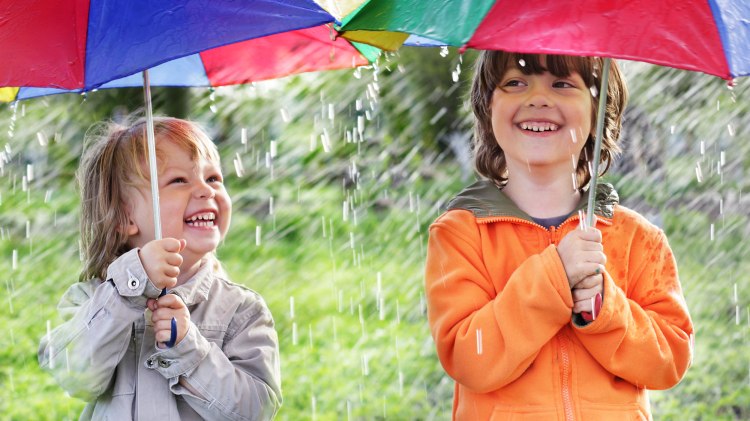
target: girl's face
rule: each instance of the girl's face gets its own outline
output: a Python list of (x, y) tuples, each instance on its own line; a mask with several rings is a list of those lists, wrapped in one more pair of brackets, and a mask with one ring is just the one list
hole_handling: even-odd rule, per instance
[[(509, 170), (539, 167), (549, 168), (558, 167), (573, 173), (584, 144), (592, 129), (592, 95), (579, 74), (575, 72), (566, 77), (558, 77), (547, 71), (541, 74), (526, 75), (515, 67), (510, 67), (502, 77), (498, 86), (493, 93), (491, 104), (491, 121), (494, 135), (499, 145), (503, 149)], [(546, 65), (546, 60), (541, 61)]]
[[(162, 238), (186, 239), (186, 248), (181, 253), (186, 260), (196, 261), (215, 250), (226, 234), (231, 221), (231, 201), (223, 183), (222, 173), (218, 163), (199, 157), (195, 161), (191, 159), (190, 154), (171, 141), (163, 141), (158, 144), (162, 156), (167, 157), (159, 170), (158, 185), (159, 183), (162, 234)], [(150, 185), (145, 184), (137, 189), (132, 188), (128, 190), (129, 212), (131, 224), (128, 228), (129, 245), (133, 247), (141, 247), (154, 238), (153, 215)]]

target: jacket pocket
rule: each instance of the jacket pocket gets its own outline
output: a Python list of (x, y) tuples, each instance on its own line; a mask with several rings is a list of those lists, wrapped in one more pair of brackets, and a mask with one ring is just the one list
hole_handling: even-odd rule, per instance
[(557, 419), (557, 412), (555, 406), (535, 406), (529, 407), (507, 406), (496, 406), (493, 411), (490, 417), (490, 421), (547, 421)]
[(588, 403), (582, 401), (581, 408), (581, 414), (583, 419), (588, 420), (635, 421), (647, 421), (651, 419), (645, 414), (637, 403), (623, 404)]

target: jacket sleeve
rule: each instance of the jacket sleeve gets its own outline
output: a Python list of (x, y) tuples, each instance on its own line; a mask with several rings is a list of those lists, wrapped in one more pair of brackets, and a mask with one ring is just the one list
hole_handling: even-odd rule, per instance
[(40, 366), (51, 373), (62, 387), (71, 395), (91, 402), (107, 390), (112, 380), (115, 368), (124, 356), (132, 336), (132, 323), (143, 315), (148, 294), (158, 296), (158, 291), (148, 279), (138, 257), (138, 250), (134, 249), (118, 258), (108, 269), (108, 281), (94, 280), (74, 284), (66, 292), (58, 305), (58, 310), (64, 322), (41, 339), (38, 356)]
[[(271, 313), (258, 295), (249, 295), (245, 301), (236, 312), (229, 327), (222, 348), (206, 339), (192, 322), (184, 339), (173, 348), (159, 351), (151, 357), (157, 360), (156, 368), (168, 381), (172, 392), (183, 397), (188, 404), (205, 419), (248, 420), (269, 420), (273, 418), (281, 404), (280, 370), (278, 340)], [(180, 378), (187, 382), (188, 388), (180, 382)]]
[[(485, 393), (502, 387), (518, 378), (534, 360), (543, 346), (564, 326), (569, 322), (573, 303), (565, 272), (555, 247), (551, 245), (538, 254), (527, 257), (508, 279), (499, 279), (498, 286), (494, 284), (485, 264), (479, 230), (471, 212), (455, 210), (445, 214), (431, 226), (428, 244), (425, 282), (428, 305), (428, 318), (440, 361), (448, 374), (459, 383), (478, 393)], [(500, 249), (495, 259), (505, 259)], [(519, 251), (508, 251), (509, 255)]]
[(604, 300), (601, 311), (597, 319), (584, 327), (575, 327), (574, 332), (596, 360), (611, 373), (636, 385), (654, 390), (667, 389), (677, 384), (684, 375), (691, 362), (693, 327), (681, 289), (674, 257), (663, 232), (655, 228), (652, 233), (638, 236), (642, 243), (631, 246), (630, 266), (637, 268), (629, 279), (626, 292), (614, 282), (610, 275), (605, 273)]

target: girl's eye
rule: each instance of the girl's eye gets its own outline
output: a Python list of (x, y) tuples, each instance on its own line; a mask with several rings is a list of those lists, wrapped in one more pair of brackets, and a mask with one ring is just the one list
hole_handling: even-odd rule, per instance
[(170, 184), (181, 183), (187, 183), (187, 181), (185, 178), (181, 177), (176, 177), (170, 181)]
[(210, 183), (217, 182), (221, 183), (222, 181), (222, 180), (221, 176), (215, 175), (213, 176), (208, 177), (207, 181)]

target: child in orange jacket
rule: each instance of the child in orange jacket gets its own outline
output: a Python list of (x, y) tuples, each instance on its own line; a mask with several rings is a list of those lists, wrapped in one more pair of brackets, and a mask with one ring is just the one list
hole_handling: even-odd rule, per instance
[[(664, 233), (639, 214), (618, 204), (618, 196), (610, 184), (597, 185), (596, 226), (580, 229), (579, 210), (584, 209), (590, 177), (588, 157), (593, 157), (597, 85), (603, 64), (600, 58), (519, 54), (485, 50), (478, 59), (471, 94), (475, 123), (475, 166), (484, 179), (468, 187), (448, 204), (448, 210), (431, 225), (426, 266), (426, 287), (429, 321), (440, 361), (455, 383), (453, 418), (459, 420), (613, 420), (651, 419), (647, 389), (667, 389), (680, 382), (691, 362), (693, 328), (679, 282), (675, 260)], [(627, 91), (615, 62), (610, 71), (601, 164), (605, 172), (615, 156)]]

